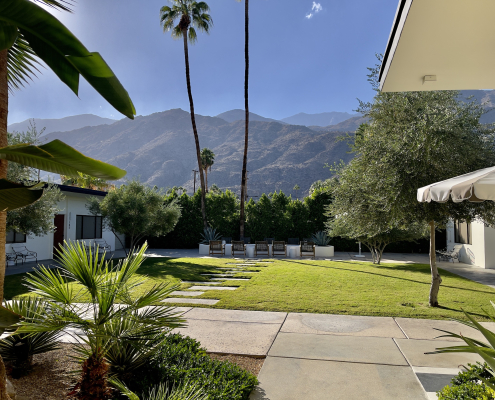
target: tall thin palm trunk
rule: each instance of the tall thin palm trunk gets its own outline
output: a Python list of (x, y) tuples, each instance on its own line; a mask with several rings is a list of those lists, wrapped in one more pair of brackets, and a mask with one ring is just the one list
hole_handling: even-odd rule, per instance
[(244, 239), (245, 223), (245, 205), (247, 174), (247, 155), (248, 149), (249, 127), (249, 94), (248, 90), (249, 86), (249, 0), (245, 0), (245, 83), (244, 87), (245, 107), (245, 137), (243, 161), (241, 187), (240, 212), (240, 239)]
[(208, 169), (206, 167), (205, 170), (205, 182), (206, 192), (208, 192), (208, 176), (207, 178), (208, 173)]
[[(4, 147), (8, 145), (7, 138), (8, 95), (7, 64), (7, 58), (8, 50), (0, 51), (0, 147)], [(3, 300), (4, 292), (5, 268), (5, 256), (6, 234), (6, 211), (2, 211), (0, 214), (0, 304)], [(0, 356), (0, 400), (11, 400), (7, 393), (6, 384), (6, 370), (2, 359)], [(5, 179), (7, 176), (7, 172), (8, 162), (5, 160), (0, 160), (0, 179)]]
[(207, 224), (206, 211), (206, 189), (204, 176), (202, 167), (201, 158), (201, 152), (195, 119), (194, 106), (191, 88), (189, 64), (188, 49), (187, 28), (183, 32), (185, 60), (186, 73), (187, 87), (189, 99), (191, 120), (192, 124), (195, 141), (197, 156), (198, 166), (200, 178), (201, 188), (201, 208), (204, 226), (205, 228), (209, 225)]

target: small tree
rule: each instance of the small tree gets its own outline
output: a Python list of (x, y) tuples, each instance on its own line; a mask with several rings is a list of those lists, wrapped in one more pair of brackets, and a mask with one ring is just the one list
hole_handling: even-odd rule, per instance
[(153, 237), (163, 236), (172, 231), (180, 217), (181, 213), (180, 209), (175, 202), (166, 204), (164, 200), (165, 196), (161, 190), (155, 187), (151, 188), (141, 183), (136, 179), (118, 188), (111, 190), (104, 199), (100, 201), (94, 197), (88, 200), (87, 208), (93, 214), (102, 216), (107, 227), (119, 238), (118, 233), (123, 234), (129, 237), (131, 251), (135, 248), (139, 241), (146, 236)]

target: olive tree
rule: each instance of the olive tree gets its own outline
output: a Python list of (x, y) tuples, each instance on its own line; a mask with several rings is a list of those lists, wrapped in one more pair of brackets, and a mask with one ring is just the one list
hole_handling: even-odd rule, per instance
[[(478, 103), (458, 101), (459, 91), (445, 91), (385, 93), (378, 90), (378, 67), (370, 69), (369, 79), (376, 91), (373, 101), (368, 103), (361, 102), (358, 111), (370, 120), (358, 131), (351, 144), (355, 157), (343, 171), (339, 179), (342, 185), (347, 169), (355, 169), (364, 190), (361, 196), (353, 190), (346, 194), (344, 190), (333, 192), (334, 202), (339, 201), (336, 196), (349, 196), (348, 203), (359, 202), (364, 197), (369, 208), (363, 207), (361, 214), (364, 219), (370, 210), (383, 218), (391, 227), (405, 227), (416, 223), (430, 226), (430, 263), (432, 280), (429, 299), (430, 306), (438, 306), (438, 296), (441, 279), (436, 263), (435, 252), (435, 230), (446, 225), (449, 219), (465, 220), (469, 221), (479, 219), (489, 224), (495, 223), (495, 202), (473, 203), (455, 203), (451, 201), (444, 203), (418, 203), (416, 190), (421, 187), (495, 164), (495, 126), (480, 124), (480, 118), (485, 111)], [(374, 225), (370, 224), (366, 229), (367, 234), (373, 234)]]
[(165, 195), (161, 189), (148, 187), (137, 180), (132, 180), (117, 188), (111, 189), (102, 201), (93, 196), (88, 200), (87, 208), (94, 215), (101, 215), (106, 226), (119, 238), (119, 234), (124, 234), (130, 238), (130, 250), (134, 249), (140, 240), (145, 237), (155, 237), (164, 236), (173, 230), (181, 215), (180, 207), (174, 202), (168, 204), (164, 201)]

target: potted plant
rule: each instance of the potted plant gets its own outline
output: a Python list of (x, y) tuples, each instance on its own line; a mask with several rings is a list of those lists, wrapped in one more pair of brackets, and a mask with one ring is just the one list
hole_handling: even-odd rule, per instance
[(312, 235), (312, 240), (315, 244), (315, 257), (319, 257), (324, 258), (334, 257), (334, 246), (329, 246), (330, 238), (325, 231), (319, 231)]
[(204, 228), (204, 232), (201, 234), (202, 240), (199, 245), (199, 255), (209, 255), (209, 242), (213, 240), (220, 240), (221, 236), (218, 232), (217, 234), (216, 229), (215, 229), (211, 227), (208, 227)]

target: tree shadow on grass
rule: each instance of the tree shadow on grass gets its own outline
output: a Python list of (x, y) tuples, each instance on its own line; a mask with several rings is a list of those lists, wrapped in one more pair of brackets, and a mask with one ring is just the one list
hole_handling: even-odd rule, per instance
[[(392, 279), (401, 280), (424, 285), (430, 286), (431, 282), (418, 281), (413, 279), (397, 277), (368, 271), (361, 271), (353, 269), (349, 269), (341, 267), (321, 265), (322, 264), (311, 264), (290, 260), (285, 260), (288, 262), (304, 265), (310, 265), (316, 267), (331, 269), (337, 269), (350, 272), (366, 274), (378, 276)], [(415, 267), (404, 265), (389, 267), (378, 265), (373, 265), (373, 267), (378, 269), (399, 270), (410, 272), (418, 273), (426, 275), (430, 275), (429, 265), (422, 270), (417, 267), (419, 266), (426, 266), (426, 264), (415, 264)], [(441, 285), (441, 287), (474, 292), (484, 293), (492, 295), (495, 295), (495, 292), (483, 290), (466, 288), (455, 286), (445, 285)], [(441, 276), (448, 277), (453, 277), (472, 282), (474, 282), (470, 280), (442, 269), (438, 269), (441, 271)], [(355, 262), (341, 261), (335, 261), (339, 263), (355, 265), (360, 265)]]
[(202, 281), (207, 282), (208, 278), (200, 274), (206, 273), (219, 273), (217, 266), (211, 265), (202, 265), (198, 263), (175, 261), (178, 259), (170, 258), (165, 259), (160, 259), (156, 261), (149, 259), (145, 261), (139, 270), (139, 273), (156, 279), (166, 279), (166, 276), (170, 276), (185, 281)]

